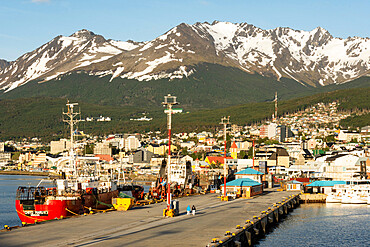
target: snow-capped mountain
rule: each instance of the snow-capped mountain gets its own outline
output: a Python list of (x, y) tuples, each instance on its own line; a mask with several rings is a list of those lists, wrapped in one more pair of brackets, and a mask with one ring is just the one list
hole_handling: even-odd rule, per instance
[(196, 72), (193, 66), (200, 63), (212, 63), (239, 68), (248, 73), (256, 73), (277, 78), (285, 77), (293, 79), (300, 83), (316, 86), (343, 83), (370, 73), (370, 38), (350, 37), (346, 39), (334, 38), (328, 31), (319, 27), (311, 31), (301, 31), (288, 28), (279, 28), (268, 30), (264, 30), (246, 23), (237, 24), (226, 22), (215, 22), (211, 24), (205, 22), (192, 25), (181, 24), (155, 39), (146, 43), (126, 42), (120, 42), (106, 39), (87, 30), (82, 30), (68, 37), (59, 36), (32, 52), (26, 54), (7, 65), (0, 66), (0, 89), (10, 90), (31, 80), (37, 79), (47, 81), (69, 72), (78, 70), (85, 71), (90, 74), (102, 76), (109, 75), (112, 80), (118, 77), (141, 80), (154, 80), (164, 78), (174, 79), (186, 77)]
[(9, 91), (32, 80), (37, 79), (47, 81), (57, 77), (57, 76), (74, 70), (79, 68), (106, 60), (113, 56), (130, 50), (137, 47), (141, 44), (131, 41), (125, 42), (119, 41), (107, 40), (103, 37), (87, 30), (81, 30), (68, 37), (59, 36), (33, 51), (25, 54), (14, 61), (7, 64), (0, 72), (0, 88), (5, 89)]

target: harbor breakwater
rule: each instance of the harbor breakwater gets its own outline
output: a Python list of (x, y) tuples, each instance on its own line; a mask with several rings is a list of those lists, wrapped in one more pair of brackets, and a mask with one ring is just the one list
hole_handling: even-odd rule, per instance
[(268, 207), (266, 211), (262, 211), (259, 215), (253, 216), (253, 219), (247, 219), (244, 226), (237, 225), (235, 229), (231, 231), (226, 231), (224, 238), (214, 238), (211, 243), (206, 246), (211, 247), (232, 247), (251, 246), (255, 243), (268, 232), (268, 230), (277, 224), (291, 211), (298, 206), (300, 202), (300, 198), (299, 194), (295, 194), (297, 195), (292, 195), (287, 198), (272, 205), (272, 207)]

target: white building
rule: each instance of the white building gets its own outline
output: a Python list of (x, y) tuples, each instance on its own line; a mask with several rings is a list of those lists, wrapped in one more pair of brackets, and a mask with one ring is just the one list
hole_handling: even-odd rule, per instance
[(96, 143), (94, 147), (94, 154), (105, 155), (110, 155), (111, 157), (112, 153), (112, 148), (110, 147), (110, 143), (108, 142), (103, 142), (99, 143)]
[(51, 141), (50, 146), (50, 153), (52, 154), (56, 154), (69, 150), (71, 146), (70, 140), (65, 139), (61, 139), (58, 141)]
[[(359, 159), (364, 159), (357, 156), (350, 154), (339, 154), (326, 158), (324, 163), (323, 170), (323, 175), (325, 178), (329, 178), (333, 180), (347, 180), (356, 179), (359, 174), (361, 170)], [(370, 171), (370, 167), (368, 167), (367, 170)], [(370, 163), (368, 160), (367, 163)]]
[(361, 134), (357, 132), (353, 132), (348, 130), (341, 130), (339, 134), (338, 135), (338, 140), (340, 141), (349, 142), (353, 140), (361, 141)]
[[(230, 167), (236, 166), (238, 171), (248, 168), (253, 166), (253, 159), (226, 159), (226, 164)], [(255, 161), (255, 165), (257, 166), (258, 162), (259, 161)]]
[(251, 148), (253, 144), (252, 142), (245, 141), (243, 142), (235, 142), (238, 147), (239, 152), (241, 150), (247, 151)]
[(302, 150), (302, 146), (301, 143), (297, 142), (293, 142), (289, 143), (285, 143), (280, 145), (282, 146), (286, 149), (288, 153), (291, 158), (298, 159), (300, 154)]
[(277, 124), (275, 123), (270, 123), (269, 125), (265, 125), (261, 126), (260, 133), (260, 137), (263, 138), (267, 137), (269, 139), (275, 138), (277, 134)]
[(11, 153), (0, 152), (0, 167), (6, 165), (8, 162), (9, 161), (11, 160)]
[(185, 148), (186, 147), (188, 149), (190, 149), (195, 146), (195, 142), (193, 141), (189, 141), (187, 142), (181, 142), (180, 145), (181, 148)]
[(270, 125), (269, 123), (268, 130), (268, 138), (270, 139), (274, 138), (277, 134), (277, 124), (275, 123), (271, 123)]
[(129, 151), (137, 150), (141, 145), (140, 141), (139, 140), (139, 139), (134, 136), (130, 136), (125, 139), (125, 145), (124, 147), (126, 152)]

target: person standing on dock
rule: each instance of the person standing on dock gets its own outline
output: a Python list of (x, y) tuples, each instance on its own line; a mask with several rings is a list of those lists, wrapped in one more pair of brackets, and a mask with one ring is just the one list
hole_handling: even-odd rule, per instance
[(190, 215), (191, 209), (189, 204), (187, 207), (187, 215)]
[(195, 211), (196, 211), (195, 205), (193, 205), (192, 208), (192, 214), (195, 215)]

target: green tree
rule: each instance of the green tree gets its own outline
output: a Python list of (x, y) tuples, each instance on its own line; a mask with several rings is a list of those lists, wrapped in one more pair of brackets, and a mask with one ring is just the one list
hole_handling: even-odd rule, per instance
[(87, 154), (93, 154), (94, 152), (94, 145), (92, 144), (88, 144), (86, 145), (85, 146), (84, 152), (85, 156)]
[(195, 160), (197, 159), (202, 160), (204, 156), (205, 159), (206, 153), (205, 151), (200, 151), (198, 152), (194, 152), (191, 154), (189, 155)]
[(11, 157), (12, 160), (18, 160), (20, 155), (20, 152), (12, 152)]
[(330, 135), (328, 136), (327, 136), (323, 138), (324, 142), (335, 142), (335, 136), (334, 135)]
[(188, 148), (187, 147), (183, 147), (181, 150), (181, 154), (185, 156), (189, 154), (188, 152)]
[(353, 143), (358, 143), (358, 142), (357, 138), (352, 138), (350, 142)]
[(246, 152), (243, 150), (242, 149), (238, 155), (239, 160), (240, 159), (244, 159), (245, 158), (248, 156)]
[(253, 158), (253, 146), (249, 148), (248, 153), (248, 158)]

